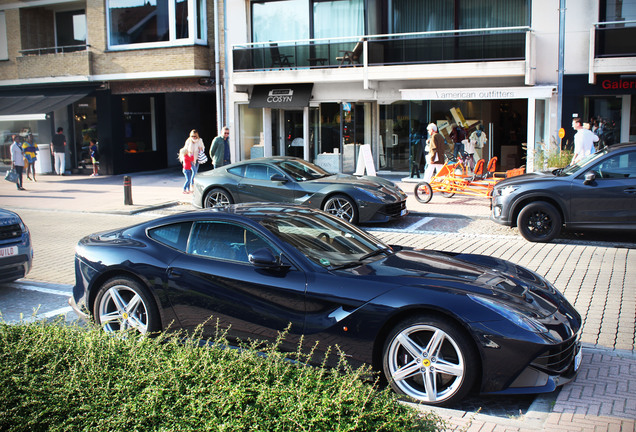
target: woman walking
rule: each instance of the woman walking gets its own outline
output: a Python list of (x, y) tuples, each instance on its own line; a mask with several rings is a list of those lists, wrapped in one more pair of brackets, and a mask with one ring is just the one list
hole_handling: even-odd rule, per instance
[[(188, 138), (186, 139), (184, 147), (188, 153), (192, 155), (194, 159), (192, 166), (192, 173), (190, 186), (188, 190), (192, 191), (194, 178), (198, 171), (200, 163), (204, 163), (207, 161), (207, 157), (205, 154), (205, 146), (203, 140), (199, 136), (197, 129), (191, 130)], [(201, 152), (203, 154), (204, 160), (200, 160), (200, 156)]]

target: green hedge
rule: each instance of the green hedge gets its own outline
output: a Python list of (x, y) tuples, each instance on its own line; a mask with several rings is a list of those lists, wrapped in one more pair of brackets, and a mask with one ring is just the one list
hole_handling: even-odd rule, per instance
[(202, 346), (198, 340), (163, 335), (157, 338), (111, 337), (98, 329), (42, 323), (10, 325), (0, 322), (0, 431), (268, 431), (435, 431), (443, 425), (437, 416), (419, 413), (398, 401), (394, 394), (362, 379), (369, 371), (347, 369), (343, 372), (291, 362), (272, 347), (229, 349), (221, 336), (209, 346)]

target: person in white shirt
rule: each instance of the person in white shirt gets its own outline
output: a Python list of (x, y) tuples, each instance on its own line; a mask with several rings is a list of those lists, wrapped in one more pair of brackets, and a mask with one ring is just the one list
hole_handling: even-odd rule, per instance
[(573, 165), (580, 161), (587, 156), (595, 152), (594, 143), (599, 141), (599, 137), (588, 129), (585, 129), (582, 124), (581, 119), (577, 117), (573, 119), (572, 126), (577, 132), (574, 137), (574, 154), (570, 165)]
[(205, 146), (203, 140), (199, 136), (199, 132), (195, 129), (190, 131), (189, 136), (185, 142), (184, 147), (188, 153), (194, 155), (194, 161), (191, 165), (192, 173), (190, 187), (190, 191), (194, 190), (193, 189), (193, 184), (194, 178), (198, 171), (200, 163), (198, 158), (201, 151), (205, 156)]

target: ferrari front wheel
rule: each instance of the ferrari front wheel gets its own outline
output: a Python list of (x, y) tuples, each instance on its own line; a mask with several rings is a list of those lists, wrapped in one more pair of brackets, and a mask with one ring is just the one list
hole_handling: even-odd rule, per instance
[(384, 373), (392, 388), (398, 393), (418, 402), (433, 405), (448, 405), (463, 399), (471, 389), (476, 380), (478, 359), (473, 345), (467, 336), (454, 324), (442, 318), (422, 316), (417, 316), (404, 321), (396, 326), (386, 340), (383, 352), (383, 367)]

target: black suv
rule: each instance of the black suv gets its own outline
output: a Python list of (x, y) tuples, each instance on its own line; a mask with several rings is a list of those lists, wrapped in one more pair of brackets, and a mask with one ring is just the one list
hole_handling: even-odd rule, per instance
[(610, 146), (591, 155), (574, 165), (548, 172), (531, 173), (503, 180), (494, 187), (491, 204), (491, 219), (500, 224), (518, 227), (522, 236), (529, 241), (542, 242), (549, 242), (559, 234), (562, 228), (572, 231), (592, 229), (636, 230), (636, 143), (623, 143)]

